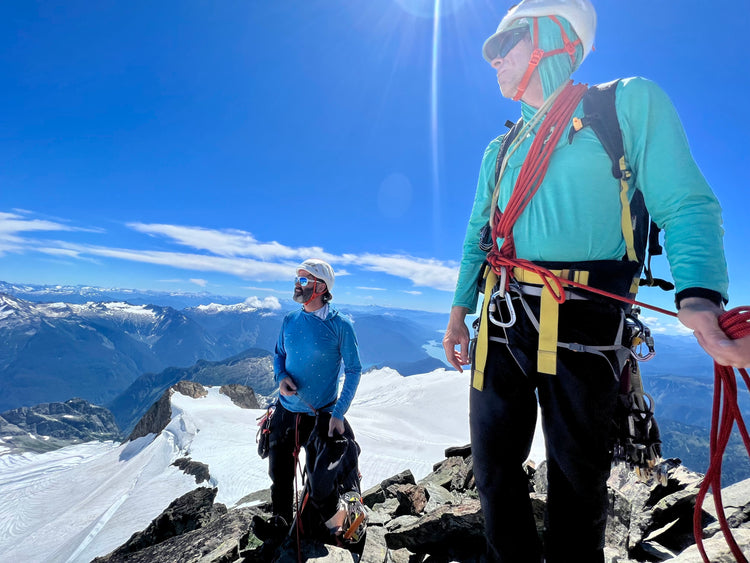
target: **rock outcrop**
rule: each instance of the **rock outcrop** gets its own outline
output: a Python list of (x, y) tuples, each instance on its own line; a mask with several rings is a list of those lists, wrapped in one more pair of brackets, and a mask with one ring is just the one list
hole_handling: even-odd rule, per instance
[(235, 405), (245, 409), (258, 409), (262, 408), (253, 390), (249, 387), (239, 384), (229, 384), (221, 386), (219, 392), (229, 397)]
[(159, 434), (169, 423), (172, 416), (170, 399), (173, 393), (177, 392), (193, 398), (198, 398), (206, 396), (208, 392), (206, 388), (199, 383), (188, 381), (180, 381), (167, 389), (162, 395), (159, 400), (155, 402), (138, 422), (129, 436), (126, 441), (131, 441), (149, 434)]
[(103, 407), (92, 404), (80, 398), (76, 398), (63, 402), (45, 403), (31, 407), (23, 407), (0, 413), (0, 434), (3, 445), (14, 451), (33, 451), (40, 452), (49, 451), (73, 444), (89, 441), (119, 440), (120, 433), (111, 412)]
[[(411, 563), (478, 563), (484, 548), (483, 517), (474, 482), (470, 447), (446, 450), (448, 457), (434, 466), (432, 473), (417, 482), (409, 471), (394, 475), (362, 494), (369, 515), (366, 540), (361, 558), (342, 548), (311, 541), (302, 541), (300, 547), (302, 560), (310, 562)], [(640, 482), (633, 471), (623, 466), (614, 467), (609, 481), (610, 505), (606, 534), (605, 562), (610, 563), (641, 563), (667, 560), (676, 563), (702, 563), (692, 535), (693, 511), (702, 476), (685, 469), (677, 459), (665, 460), (666, 484)], [(298, 561), (298, 545), (289, 538), (271, 552), (253, 533), (250, 524), (253, 515), (270, 516), (267, 490), (250, 496), (256, 504), (227, 511), (221, 504), (210, 508), (207, 502), (210, 494), (204, 492), (191, 502), (199, 506), (190, 526), (179, 536), (170, 531), (165, 539), (156, 541), (160, 536), (147, 531), (162, 528), (174, 531), (178, 526), (158, 524), (174, 520), (179, 508), (191, 505), (185, 501), (172, 506), (141, 534), (132, 537), (126, 561), (157, 563), (193, 562), (212, 563), (293, 563)], [(726, 489), (725, 508), (737, 542), (745, 553), (750, 549), (750, 483), (749, 479)], [(712, 513), (712, 502), (707, 502), (703, 517), (705, 545), (712, 563), (734, 561)], [(531, 463), (525, 465), (538, 530), (542, 531), (546, 495), (545, 462), (538, 467)], [(124, 546), (98, 562), (117, 562)]]

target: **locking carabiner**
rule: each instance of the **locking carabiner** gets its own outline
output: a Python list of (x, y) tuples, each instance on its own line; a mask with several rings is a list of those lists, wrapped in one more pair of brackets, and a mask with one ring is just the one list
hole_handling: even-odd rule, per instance
[[(495, 325), (504, 328), (512, 327), (516, 321), (516, 315), (510, 294), (506, 289), (507, 272), (505, 267), (501, 267), (501, 275), (497, 291), (493, 292), (490, 298), (490, 302), (488, 306), (488, 316), (490, 321)], [(497, 303), (497, 297), (504, 298), (511, 318), (507, 321), (499, 320), (495, 318), (495, 313), (500, 314), (500, 309)]]

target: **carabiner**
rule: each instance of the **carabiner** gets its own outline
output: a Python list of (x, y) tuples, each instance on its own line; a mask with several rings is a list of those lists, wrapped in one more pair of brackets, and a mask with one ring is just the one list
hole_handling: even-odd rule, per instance
[[(516, 315), (509, 292), (505, 291), (504, 284), (500, 289), (492, 294), (489, 306), (488, 315), (490, 321), (497, 326), (505, 328), (513, 326), (516, 321)], [(510, 314), (510, 318), (507, 322), (495, 319), (494, 313), (499, 311), (495, 304), (497, 297), (504, 297), (507, 306)]]

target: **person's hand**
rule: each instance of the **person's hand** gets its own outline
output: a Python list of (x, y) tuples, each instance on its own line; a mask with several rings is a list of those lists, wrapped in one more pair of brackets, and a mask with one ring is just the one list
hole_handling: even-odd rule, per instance
[(332, 437), (337, 434), (343, 435), (345, 430), (344, 421), (331, 415), (329, 423), (328, 437)]
[(279, 391), (281, 395), (288, 396), (292, 396), (297, 393), (297, 388), (292, 378), (288, 376), (281, 380), (279, 387)]
[(719, 327), (718, 318), (724, 311), (718, 305), (707, 299), (696, 297), (692, 297), (681, 300), (678, 317), (682, 324), (694, 331), (694, 335), (701, 346), (719, 365), (731, 366), (741, 368), (750, 367), (750, 337), (736, 340), (731, 340)]
[(470, 361), (468, 356), (469, 342), (470, 341), (468, 328), (465, 323), (465, 318), (468, 313), (468, 308), (455, 306), (451, 310), (449, 321), (443, 340), (443, 346), (447, 361), (460, 372), (463, 372), (462, 365), (468, 365)]

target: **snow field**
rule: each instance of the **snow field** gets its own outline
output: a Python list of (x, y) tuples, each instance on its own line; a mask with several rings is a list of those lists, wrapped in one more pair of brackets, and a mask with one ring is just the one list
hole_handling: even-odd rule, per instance
[[(72, 446), (44, 454), (0, 455), (0, 563), (85, 563), (118, 547), (136, 532), (142, 530), (176, 498), (199, 486), (217, 486), (217, 501), (235, 507), (247, 494), (270, 487), (266, 461), (258, 458), (255, 440), (258, 418), (265, 411), (240, 409), (214, 387), (202, 398), (195, 399), (176, 393), (171, 396), (172, 420), (163, 432), (120, 445), (94, 442)], [(347, 415), (362, 450), (360, 461), (363, 491), (397, 473), (409, 468), (417, 480), (431, 472), (434, 464), (444, 458), (444, 448), (468, 444), (469, 375), (440, 369), (431, 373), (404, 377), (387, 368), (363, 374), (357, 395)], [(195, 479), (171, 464), (182, 456), (209, 465), (210, 483), (195, 484)], [(530, 456), (537, 461), (544, 459), (543, 442), (539, 432)]]

